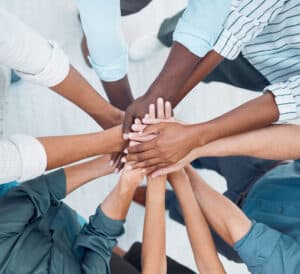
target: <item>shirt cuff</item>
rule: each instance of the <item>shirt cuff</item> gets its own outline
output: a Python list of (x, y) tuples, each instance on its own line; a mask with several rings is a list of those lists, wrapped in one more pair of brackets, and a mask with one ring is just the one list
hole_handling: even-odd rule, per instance
[(252, 267), (259, 266), (265, 263), (269, 259), (273, 252), (280, 238), (280, 233), (274, 230), (263, 224), (253, 221), (252, 227), (246, 235), (234, 245), (234, 249), (238, 252), (239, 255), (246, 265)]
[(215, 45), (214, 46), (214, 50), (226, 59), (233, 60), (238, 57), (241, 51), (241, 44), (239, 40), (229, 31), (227, 29), (223, 29)]
[(58, 170), (53, 172), (46, 175), (45, 175), (47, 182), (49, 190), (52, 196), (58, 201), (64, 199), (66, 196), (66, 178), (65, 174), (64, 169), (60, 169)]
[(117, 81), (122, 79), (126, 76), (127, 72), (128, 64), (128, 56), (127, 51), (126, 53), (122, 55), (112, 63), (104, 65), (100, 65), (95, 62), (90, 56), (88, 58), (91, 64), (96, 72), (98, 76), (102, 81), (111, 82)]
[(287, 88), (285, 83), (280, 83), (272, 85), (271, 85), (265, 88), (264, 92), (270, 91), (275, 97), (275, 101), (278, 107), (279, 113), (279, 117), (278, 122), (285, 122), (288, 120), (292, 120), (297, 118), (297, 108), (295, 99), (291, 93)]
[(92, 225), (94, 229), (102, 234), (106, 235), (110, 238), (117, 238), (121, 236), (124, 232), (124, 228), (125, 220), (114, 220), (105, 215), (106, 214), (102, 211), (101, 207), (98, 207), (96, 214), (90, 217), (90, 225)]
[(41, 175), (45, 172), (47, 164), (47, 157), (46, 152), (42, 144), (35, 138), (30, 136), (22, 135), (14, 135), (9, 138), (11, 142), (15, 144), (20, 154), (22, 169), (21, 176), (19, 181), (27, 181), (37, 177)]
[(17, 72), (19, 76), (26, 80), (36, 84), (42, 85), (48, 87), (52, 87), (57, 85), (65, 79), (69, 73), (70, 67), (69, 59), (60, 47), (53, 41), (49, 41), (49, 42), (53, 49), (51, 58), (49, 62), (43, 70), (39, 73), (34, 75), (21, 72)]
[(201, 35), (201, 34), (198, 29), (192, 26), (182, 18), (181, 18), (178, 23), (175, 31), (173, 36), (173, 40), (178, 42), (183, 45), (191, 52), (201, 58), (205, 56), (209, 51), (213, 49), (213, 45), (211, 44), (210, 43), (210, 39)]

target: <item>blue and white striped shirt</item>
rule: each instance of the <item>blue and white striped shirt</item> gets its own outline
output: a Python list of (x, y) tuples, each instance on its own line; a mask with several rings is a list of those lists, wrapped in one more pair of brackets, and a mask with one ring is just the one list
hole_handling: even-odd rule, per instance
[(294, 119), (300, 116), (300, 0), (233, 0), (231, 11), (224, 25), (223, 30), (218, 39), (215, 45), (215, 50), (224, 57), (230, 59), (235, 59), (241, 52), (257, 70), (261, 72), (271, 84), (265, 90), (272, 91), (279, 109), (280, 115), (279, 121), (284, 121)]

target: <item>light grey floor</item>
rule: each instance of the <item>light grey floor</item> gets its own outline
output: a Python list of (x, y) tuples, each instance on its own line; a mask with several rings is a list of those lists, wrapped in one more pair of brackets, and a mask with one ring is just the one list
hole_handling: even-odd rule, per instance
[[(16, 133), (25, 133), (37, 136), (74, 134), (92, 132), (101, 129), (85, 114), (68, 102), (46, 89), (23, 82), (21, 82), (12, 86), (9, 91), (8, 102), (8, 113), (5, 120), (5, 135)], [(0, 0), (0, 7), (4, 7), (13, 12), (49, 39), (56, 40), (64, 49), (70, 57), (72, 63), (94, 86), (102, 95), (103, 91), (96, 76), (92, 70), (85, 66), (80, 50), (80, 42), (82, 34), (77, 15), (77, 10), (73, 0)], [(215, 117), (255, 96), (255, 94), (249, 92), (231, 88), (221, 84), (200, 84), (182, 103), (175, 112), (180, 119), (190, 122), (203, 121)], [(185, 0), (154, 0), (152, 4), (139, 14), (124, 19), (124, 32), (129, 43), (139, 36), (146, 32), (155, 32), (163, 18), (171, 15), (184, 6)], [(67, 202), (86, 217), (93, 213), (96, 207), (110, 190), (118, 179), (116, 174), (89, 184), (68, 197)], [(157, 53), (148, 60), (140, 63), (131, 63), (129, 69), (130, 81), (136, 96), (143, 94), (160, 70), (169, 51), (165, 49)], [(194, 269), (195, 269), (190, 246), (188, 242), (184, 227), (168, 219), (167, 224), (167, 254)], [(141, 240), (144, 209), (133, 203), (127, 220), (125, 236), (120, 239), (120, 246), (126, 249), (136, 240)], [(200, 172), (218, 191), (223, 191), (225, 187), (224, 180), (212, 172), (206, 171)], [(222, 258), (228, 273), (248, 273), (245, 267), (231, 263)], [(101, 24), (101, 17), (98, 22)]]

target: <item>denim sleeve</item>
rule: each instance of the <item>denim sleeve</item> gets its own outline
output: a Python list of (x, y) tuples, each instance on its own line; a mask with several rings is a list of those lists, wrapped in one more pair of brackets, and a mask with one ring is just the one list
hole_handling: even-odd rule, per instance
[(26, 182), (19, 186), (12, 189), (4, 196), (0, 198), (0, 234), (13, 233), (21, 233), (28, 222), (43, 216), (48, 210), (51, 205), (64, 198), (66, 194), (66, 182), (64, 170), (62, 169), (46, 175), (42, 176), (30, 181)]
[(81, 257), (81, 261), (82, 273), (87, 274), (98, 274), (99, 272), (105, 274), (110, 274), (110, 264), (109, 266), (112, 250), (115, 246), (117, 242), (116, 239), (124, 233), (124, 221), (118, 220), (113, 220), (106, 216), (103, 212), (100, 207), (96, 210), (96, 214), (91, 217), (89, 223), (85, 225), (76, 240), (73, 248), (76, 255)]
[(193, 53), (200, 57), (204, 57), (208, 52), (212, 50), (222, 30), (222, 26), (230, 12), (231, 0), (189, 0), (188, 5), (176, 28), (173, 39), (183, 45)]
[(127, 74), (128, 56), (128, 50), (122, 33), (121, 24), (120, 0), (76, 0), (79, 8), (83, 29), (86, 36), (90, 55), (90, 61), (98, 76), (101, 80), (110, 82), (120, 80)]
[(250, 272), (254, 274), (269, 273), (275, 274), (280, 273), (299, 273), (300, 269), (300, 244), (294, 239), (263, 224), (254, 222), (251, 229), (245, 237), (236, 243), (234, 247), (247, 266)]

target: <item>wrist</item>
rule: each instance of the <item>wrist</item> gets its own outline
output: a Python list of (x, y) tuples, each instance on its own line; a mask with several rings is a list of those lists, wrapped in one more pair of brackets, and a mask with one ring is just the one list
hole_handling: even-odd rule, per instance
[(192, 136), (193, 148), (201, 147), (217, 139), (218, 138), (216, 135), (216, 127), (210, 122), (207, 122), (198, 124), (192, 126), (193, 129), (190, 131), (192, 131), (191, 136)]

